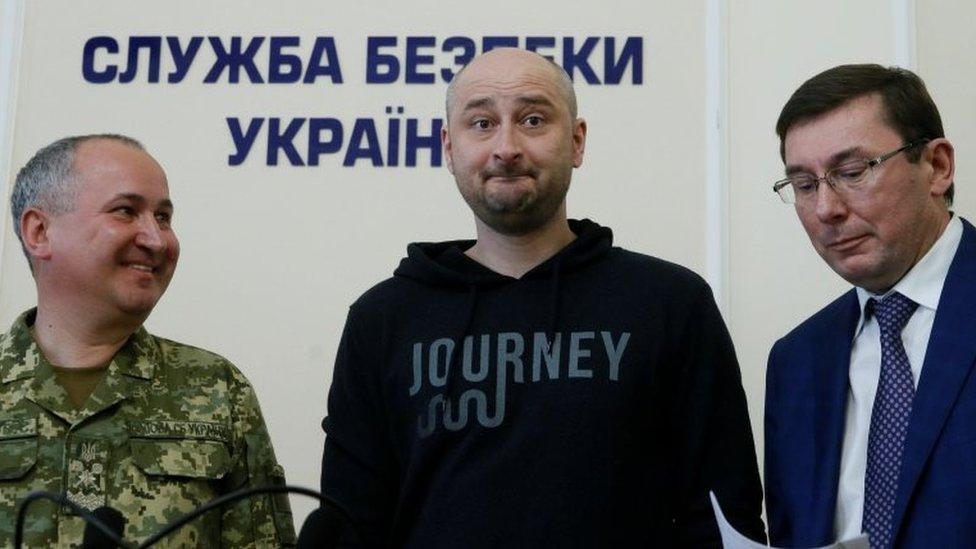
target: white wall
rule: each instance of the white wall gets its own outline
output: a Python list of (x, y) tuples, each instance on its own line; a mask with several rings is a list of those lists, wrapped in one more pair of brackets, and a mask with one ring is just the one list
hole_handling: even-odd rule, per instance
[[(258, 390), (277, 451), (291, 483), (317, 487), (323, 436), (320, 428), (337, 340), (348, 304), (363, 290), (390, 274), (409, 241), (471, 237), (472, 219), (444, 168), (342, 168), (330, 160), (317, 167), (266, 166), (259, 148), (243, 166), (228, 167), (225, 157), (234, 151), (223, 119), (228, 116), (336, 117), (348, 122), (359, 116), (385, 121), (385, 105), (405, 105), (408, 115), (427, 120), (441, 115), (444, 85), (362, 85), (365, 36), (458, 35), (643, 36), (645, 46), (644, 85), (579, 86), (580, 113), (590, 122), (585, 166), (576, 172), (568, 206), (573, 216), (589, 216), (613, 227), (619, 245), (688, 265), (717, 284), (721, 303), (738, 349), (760, 454), (764, 361), (773, 341), (847, 287), (815, 255), (792, 211), (770, 191), (782, 171), (773, 124), (784, 101), (803, 80), (834, 64), (865, 61), (916, 64), (941, 108), (959, 160), (957, 212), (972, 216), (976, 200), (965, 184), (976, 146), (976, 110), (969, 90), (976, 66), (971, 56), (974, 34), (964, 26), (976, 12), (969, 2), (935, 0), (786, 2), (759, 0), (651, 3), (635, 0), (573, 6), (554, 0), (471, 3), (446, 10), (433, 0), (345, 5), (308, 0), (256, 3), (180, 0), (156, 4), (109, 0), (93, 2), (1, 0), (0, 85), (0, 127), (10, 139), (0, 142), (0, 189), (38, 148), (63, 135), (108, 131), (128, 133), (142, 140), (168, 172), (183, 252), (176, 278), (148, 324), (154, 332), (215, 350), (236, 362)], [(103, 33), (123, 41), (130, 35), (301, 36), (305, 59), (315, 35), (336, 37), (346, 83), (339, 85), (201, 84), (209, 65), (200, 61), (182, 84), (88, 84), (81, 77), (81, 50), (86, 39)], [(4, 206), (0, 234), (0, 327), (34, 302), (33, 287)], [(313, 503), (293, 499), (298, 525)], [(15, 52), (13, 65), (3, 65), (3, 51)]]

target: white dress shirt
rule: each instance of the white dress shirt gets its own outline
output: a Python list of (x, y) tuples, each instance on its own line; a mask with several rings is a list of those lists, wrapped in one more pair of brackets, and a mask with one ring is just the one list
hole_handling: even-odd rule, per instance
[(865, 320), (864, 312), (868, 298), (880, 299), (896, 291), (917, 303), (918, 307), (903, 329), (902, 338), (916, 389), (919, 381), (929, 339), (946, 276), (962, 236), (962, 224), (957, 216), (953, 216), (943, 233), (926, 254), (895, 286), (883, 295), (877, 295), (861, 288), (856, 288), (861, 314), (854, 338), (850, 362), (846, 417), (834, 527), (835, 539), (841, 540), (859, 535), (862, 530), (862, 521), (868, 440), (872, 410), (880, 373), (880, 332), (875, 316)]

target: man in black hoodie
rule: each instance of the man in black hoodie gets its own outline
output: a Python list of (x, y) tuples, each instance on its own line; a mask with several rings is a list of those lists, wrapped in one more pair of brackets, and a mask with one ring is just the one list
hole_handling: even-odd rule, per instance
[(322, 488), (351, 517), (350, 542), (366, 546), (447, 547), (522, 547), (719, 546), (719, 538), (707, 494), (714, 491), (733, 524), (753, 538), (766, 539), (760, 517), (762, 496), (745, 398), (732, 343), (705, 281), (681, 266), (613, 247), (611, 230), (587, 220), (567, 220), (565, 199), (573, 169), (582, 163), (587, 124), (577, 116), (574, 89), (565, 71), (539, 55), (516, 49), (497, 49), (476, 58), (455, 77), (447, 92), (447, 125), (442, 140), (448, 167), (475, 216), (477, 240), (412, 244), (393, 277), (370, 289), (351, 307), (339, 349), (328, 404)]

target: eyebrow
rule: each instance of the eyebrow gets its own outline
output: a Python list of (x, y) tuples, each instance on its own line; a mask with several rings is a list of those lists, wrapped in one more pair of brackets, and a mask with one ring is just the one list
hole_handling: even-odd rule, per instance
[[(532, 94), (515, 97), (515, 101), (521, 106), (538, 106), (555, 107), (554, 103), (547, 97), (540, 94)], [(466, 112), (492, 106), (496, 103), (492, 97), (475, 98), (467, 102), (463, 107), (462, 112)]]
[(543, 95), (527, 95), (516, 98), (517, 102), (523, 105), (542, 106), (554, 107), (554, 103), (547, 97)]
[[(863, 149), (859, 146), (853, 146), (835, 153), (829, 157), (827, 164), (831, 169), (849, 160), (864, 156)], [(801, 166), (795, 165), (788, 165), (785, 169), (785, 176), (791, 176), (800, 173), (804, 173), (808, 171)]]
[[(139, 203), (145, 203), (146, 201), (145, 197), (136, 193), (118, 193), (108, 202), (124, 199)], [(168, 197), (159, 202), (158, 207), (170, 209), (174, 209), (173, 202)]]
[(479, 109), (483, 108), (488, 107), (494, 104), (494, 100), (489, 97), (482, 97), (480, 98), (476, 98), (469, 101), (463, 106), (462, 112)]

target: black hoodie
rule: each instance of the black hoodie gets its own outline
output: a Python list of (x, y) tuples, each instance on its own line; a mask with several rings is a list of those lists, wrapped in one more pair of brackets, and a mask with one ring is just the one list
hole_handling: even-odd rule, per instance
[(718, 546), (718, 536), (707, 495), (713, 489), (732, 523), (753, 538), (764, 539), (759, 478), (745, 398), (732, 344), (707, 284), (691, 271), (671, 263), (613, 247), (611, 230), (584, 219), (569, 223), (577, 238), (557, 254), (517, 279), (493, 272), (463, 254), (473, 241), (412, 244), (393, 277), (369, 290), (351, 307), (337, 357), (324, 428), (327, 434), (322, 474), (323, 490), (349, 513), (365, 546), (450, 547), (541, 547)]

